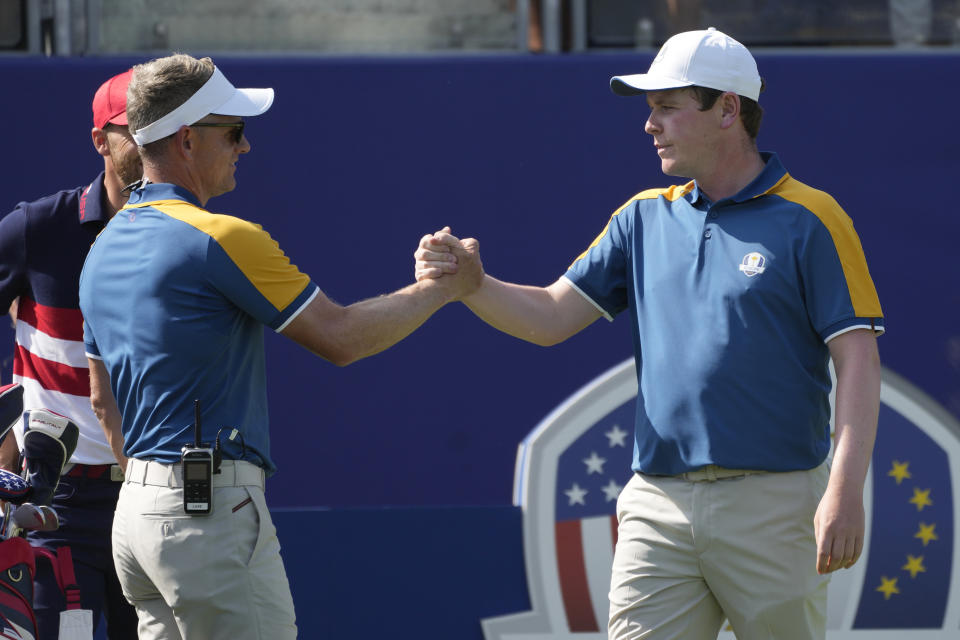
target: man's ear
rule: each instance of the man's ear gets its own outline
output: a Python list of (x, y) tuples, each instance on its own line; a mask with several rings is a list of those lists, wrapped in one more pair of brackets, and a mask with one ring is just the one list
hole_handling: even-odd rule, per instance
[(740, 97), (735, 92), (724, 92), (719, 99), (720, 107), (721, 127), (725, 129), (736, 123), (739, 118), (741, 107)]
[(102, 129), (94, 126), (91, 131), (91, 136), (93, 145), (100, 156), (109, 156), (110, 154), (109, 146), (107, 140), (107, 133)]
[(193, 130), (187, 126), (182, 126), (174, 135), (173, 141), (179, 154), (184, 155), (188, 155), (192, 153), (194, 146), (196, 142)]

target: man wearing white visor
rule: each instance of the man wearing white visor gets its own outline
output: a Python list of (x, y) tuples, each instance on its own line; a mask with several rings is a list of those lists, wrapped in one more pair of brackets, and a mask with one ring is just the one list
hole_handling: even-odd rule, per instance
[(285, 639), (296, 638), (294, 607), (274, 527), (264, 497), (264, 482), (276, 469), (270, 455), (263, 340), (264, 324), (339, 366), (384, 350), (413, 331), (438, 309), (478, 287), (482, 272), (470, 249), (458, 252), (461, 272), (456, 279), (415, 283), (396, 292), (343, 307), (329, 300), (311, 279), (293, 265), (262, 227), (231, 216), (211, 213), (203, 208), (209, 199), (234, 189), (236, 162), (251, 149), (241, 118), (263, 114), (273, 104), (273, 89), (236, 89), (210, 61), (179, 54), (135, 66), (128, 92), (126, 116), (143, 161), (144, 178), (94, 243), (81, 274), (80, 305), (84, 319), (84, 341), (91, 369), (91, 403), (113, 447), (125, 464), (125, 480), (114, 517), (113, 554), (124, 595), (137, 608), (140, 639)]
[[(610, 639), (714, 640), (726, 617), (740, 640), (803, 640), (825, 637), (827, 573), (854, 565), (860, 555), (864, 533), (863, 486), (875, 436), (879, 406), (880, 367), (875, 336), (883, 331), (882, 310), (852, 221), (830, 196), (792, 179), (774, 153), (759, 152), (756, 143), (762, 112), (757, 102), (763, 85), (754, 58), (742, 44), (715, 29), (679, 33), (666, 42), (646, 73), (614, 77), (610, 85), (617, 95), (644, 95), (650, 110), (645, 124), (666, 175), (691, 179), (683, 184), (640, 192), (615, 212), (600, 234), (553, 285), (525, 288), (486, 276), (480, 289), (462, 300), (482, 319), (512, 335), (547, 345), (565, 340), (599, 318), (626, 312), (632, 324), (639, 387), (634, 428), (633, 474), (619, 496), (616, 511), (619, 523), (610, 590)], [(415, 255), (417, 278), (444, 278), (456, 271), (458, 241), (446, 229), (423, 239)], [(836, 365), (835, 450), (831, 466), (826, 461), (831, 447), (829, 359)]]

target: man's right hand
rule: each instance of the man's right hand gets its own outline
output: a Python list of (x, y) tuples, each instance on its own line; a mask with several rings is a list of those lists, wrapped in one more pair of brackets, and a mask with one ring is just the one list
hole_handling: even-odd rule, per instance
[(421, 238), (418, 248), (414, 253), (415, 263), (415, 277), (417, 281), (438, 278), (444, 275), (458, 273), (458, 255), (452, 250), (456, 247), (462, 246), (460, 240), (451, 234), (450, 226), (444, 228), (432, 234), (427, 234)]
[(417, 281), (436, 280), (438, 286), (450, 289), (451, 300), (460, 300), (477, 290), (483, 282), (484, 274), (482, 263), (479, 253), (479, 243), (476, 239), (470, 238), (461, 240), (452, 235), (448, 226), (435, 233), (424, 236), (415, 252), (415, 277)]

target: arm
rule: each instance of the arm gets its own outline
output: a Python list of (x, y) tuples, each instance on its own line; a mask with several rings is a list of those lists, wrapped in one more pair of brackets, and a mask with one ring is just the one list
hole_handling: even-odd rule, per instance
[(561, 278), (547, 287), (536, 287), (503, 282), (487, 275), (478, 291), (465, 298), (463, 302), (480, 318), (495, 328), (512, 336), (543, 346), (551, 346), (564, 341), (596, 320), (601, 314), (591, 303)]
[[(0, 468), (16, 473), (20, 473), (19, 464), (19, 451), (16, 439), (13, 433), (8, 432), (0, 445)], [(15, 298), (11, 304), (9, 311), (11, 326), (15, 328), (19, 298)], [(2, 384), (2, 377), (0, 377), (0, 384)]]
[(863, 488), (874, 445), (877, 427), (881, 378), (879, 357), (875, 337), (872, 331), (858, 329), (839, 335), (828, 344), (835, 368), (837, 380), (835, 418), (835, 448), (828, 486), (818, 508), (814, 522), (818, 549), (817, 570), (821, 574), (852, 566), (860, 556), (864, 542), (865, 520), (863, 501)]
[(90, 376), (91, 395), (90, 399), (93, 410), (106, 436), (108, 442), (121, 468), (126, 469), (127, 458), (123, 453), (124, 442), (121, 430), (121, 416), (114, 396), (110, 386), (109, 376), (104, 364), (101, 360), (88, 357)]
[(0, 468), (15, 473), (19, 473), (20, 469), (18, 468), (19, 452), (16, 439), (11, 429), (6, 436), (0, 446)]
[[(485, 274), (480, 288), (462, 300), (477, 316), (498, 330), (518, 338), (543, 346), (552, 346), (571, 337), (600, 317), (601, 312), (562, 278), (547, 287), (536, 287), (503, 282)], [(441, 280), (458, 271), (458, 260), (454, 250), (460, 241), (450, 234), (450, 227), (446, 227), (434, 234), (424, 236), (415, 254), (415, 275), (418, 281), (426, 282), (436, 278)]]
[(459, 267), (457, 274), (440, 279), (418, 282), (390, 294), (366, 300), (344, 307), (337, 304), (320, 292), (281, 333), (316, 354), (339, 366), (344, 366), (384, 350), (408, 336), (442, 306), (463, 296), (479, 286), (482, 270), (474, 241), (465, 240), (465, 249), (456, 248)]

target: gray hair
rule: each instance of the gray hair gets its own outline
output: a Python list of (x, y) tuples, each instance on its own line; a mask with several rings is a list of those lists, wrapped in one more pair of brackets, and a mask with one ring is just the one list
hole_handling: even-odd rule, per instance
[[(139, 129), (155, 122), (184, 103), (204, 85), (214, 72), (214, 63), (208, 56), (199, 60), (187, 54), (175, 53), (173, 55), (152, 60), (146, 63), (134, 66), (134, 70), (127, 92), (126, 112), (130, 131), (134, 133)], [(150, 147), (153, 143), (145, 146)]]

